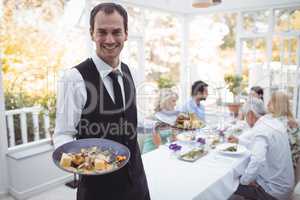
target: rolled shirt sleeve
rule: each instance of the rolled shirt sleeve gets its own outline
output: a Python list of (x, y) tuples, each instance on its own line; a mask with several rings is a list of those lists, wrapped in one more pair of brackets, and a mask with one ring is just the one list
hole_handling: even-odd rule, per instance
[(251, 149), (251, 145), (253, 144), (255, 134), (254, 133), (251, 129), (248, 130), (243, 133), (243, 134), (238, 137), (239, 141), (239, 145), (240, 144), (244, 146), (248, 149)]
[(267, 139), (264, 135), (259, 135), (259, 134), (255, 136), (253, 144), (251, 157), (248, 166), (245, 171), (245, 174), (241, 176), (240, 183), (243, 185), (247, 185), (256, 180), (260, 167), (262, 166), (266, 159), (267, 147), (268, 146)]
[(65, 143), (72, 141), (74, 137), (77, 132), (76, 127), (78, 125), (81, 115), (83, 109), (87, 98), (85, 84), (79, 72), (74, 68), (64, 71), (58, 84), (58, 88), (56, 112), (56, 122), (53, 140), (55, 148), (56, 148)]

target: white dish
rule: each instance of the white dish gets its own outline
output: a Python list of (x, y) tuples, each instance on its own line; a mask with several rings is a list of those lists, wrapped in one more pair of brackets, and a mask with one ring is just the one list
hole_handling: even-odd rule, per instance
[(159, 112), (155, 114), (155, 118), (160, 121), (169, 125), (174, 126), (175, 122), (176, 122), (177, 116), (179, 112), (177, 111), (173, 111), (169, 112)]
[(193, 162), (206, 155), (208, 152), (206, 151), (202, 148), (195, 148), (191, 149), (189, 151), (183, 152), (178, 156), (179, 159), (184, 161)]
[(190, 133), (186, 132), (176, 135), (176, 139), (179, 141), (185, 142), (189, 142), (195, 140), (195, 134)]
[[(236, 144), (230, 143), (225, 143), (218, 145), (216, 148), (216, 150), (220, 153), (228, 155), (241, 155), (246, 153), (247, 151), (247, 150), (244, 146)], [(235, 147), (238, 149), (235, 151), (229, 151), (226, 149), (230, 147)]]

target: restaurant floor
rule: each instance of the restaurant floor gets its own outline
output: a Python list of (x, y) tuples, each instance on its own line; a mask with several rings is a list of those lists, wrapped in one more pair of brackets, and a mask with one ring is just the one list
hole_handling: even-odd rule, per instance
[[(76, 190), (71, 189), (63, 185), (62, 185), (40, 194), (35, 196), (28, 199), (26, 200), (75, 200), (76, 194)], [(298, 184), (294, 191), (292, 200), (300, 200), (300, 185)], [(15, 200), (14, 198), (10, 197), (3, 197), (5, 198), (0, 198), (0, 200)]]
[[(72, 189), (69, 188), (63, 185), (58, 187), (57, 187), (30, 198), (26, 200), (75, 200), (76, 198), (76, 190)], [(3, 197), (5, 198), (0, 198), (0, 200), (15, 200), (14, 198), (10, 197)]]

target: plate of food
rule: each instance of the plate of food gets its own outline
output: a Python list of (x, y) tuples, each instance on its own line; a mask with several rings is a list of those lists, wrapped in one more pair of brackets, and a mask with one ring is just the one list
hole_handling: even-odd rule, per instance
[(68, 172), (83, 175), (101, 175), (110, 173), (118, 170), (125, 166), (129, 160), (130, 156), (130, 150), (125, 146), (112, 140), (96, 138), (91, 138), (89, 139), (82, 139), (73, 141), (65, 144), (57, 148), (53, 153), (52, 157), (55, 164), (61, 169)]
[(239, 155), (243, 154), (247, 152), (247, 149), (243, 146), (238, 144), (228, 143), (224, 143), (219, 145), (216, 147), (216, 149), (219, 153), (231, 155)]
[(174, 125), (172, 126), (178, 129), (188, 130), (192, 130), (199, 129), (205, 127), (204, 121), (203, 123), (200, 119), (199, 120), (195, 113), (179, 113), (177, 117)]
[(171, 126), (173, 128), (181, 130), (192, 130), (199, 129), (205, 127), (205, 123), (198, 119), (198, 118), (195, 113), (185, 113), (181, 112), (181, 113), (177, 111), (172, 111), (174, 112), (166, 113), (161, 113), (163, 112), (157, 113), (156, 112), (155, 117), (160, 121)]
[(181, 160), (191, 162), (193, 162), (197, 160), (207, 154), (207, 150), (206, 152), (203, 148), (194, 148), (190, 150), (185, 152), (181, 153), (178, 158)]

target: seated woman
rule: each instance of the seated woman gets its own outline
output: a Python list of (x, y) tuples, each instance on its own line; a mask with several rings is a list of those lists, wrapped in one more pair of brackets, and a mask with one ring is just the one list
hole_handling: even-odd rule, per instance
[[(151, 151), (155, 149), (161, 144), (163, 144), (167, 142), (167, 138), (173, 135), (173, 131), (168, 125), (157, 122), (155, 126), (153, 132), (153, 134), (145, 138), (143, 148), (143, 153), (145, 153)], [(160, 114), (158, 115), (163, 116), (170, 117), (173, 113), (175, 116), (176, 112), (175, 111), (176, 103), (178, 99), (178, 95), (171, 89), (167, 88), (161, 90), (160, 93), (155, 110), (155, 115)]]
[(296, 180), (299, 180), (299, 176), (300, 166), (298, 163), (300, 163), (299, 156), (300, 158), (300, 135), (299, 137), (300, 132), (298, 123), (295, 120), (291, 111), (291, 108), (288, 96), (285, 93), (281, 92), (274, 92), (268, 105), (268, 111), (274, 115), (279, 116), (279, 118), (284, 124), (287, 130), (288, 135), (292, 154), (293, 165), (296, 173)]

